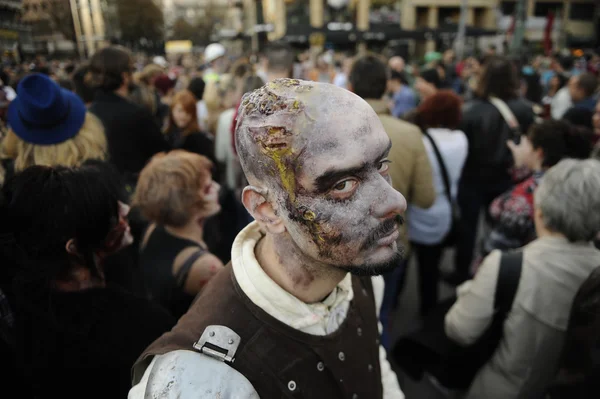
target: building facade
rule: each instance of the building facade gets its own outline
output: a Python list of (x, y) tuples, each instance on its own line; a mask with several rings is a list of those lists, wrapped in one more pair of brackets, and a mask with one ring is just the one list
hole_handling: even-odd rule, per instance
[[(418, 57), (429, 51), (440, 51), (453, 45), (456, 37), (461, 15), (462, 0), (260, 0), (261, 11), (264, 22), (273, 26), (269, 35), (269, 41), (293, 35), (304, 28), (347, 31), (347, 37), (385, 37), (386, 26), (401, 27), (404, 39), (398, 40), (410, 48), (410, 52)], [(594, 43), (599, 27), (600, 0), (525, 0), (526, 24), (525, 38), (537, 48), (543, 40), (550, 10), (554, 11), (552, 36), (555, 47), (569, 47)], [(507, 31), (513, 26), (513, 17), (518, 0), (466, 0), (467, 49), (472, 51), (494, 44), (502, 51)], [(356, 31), (367, 34), (356, 35)], [(412, 36), (407, 32), (415, 32)]]
[[(402, 28), (407, 30), (424, 29), (439, 29), (445, 27), (457, 27), (460, 21), (461, 7), (462, 0), (413, 0), (402, 2), (401, 17), (401, 24)], [(493, 30), (497, 28), (497, 14), (498, 0), (467, 0), (466, 23), (468, 27), (485, 30)], [(436, 40), (432, 37), (429, 39), (415, 43), (414, 52), (419, 56), (428, 51), (441, 50), (442, 44), (440, 40)], [(449, 42), (444, 45), (448, 46)]]
[(0, 45), (3, 55), (15, 55), (22, 51), (33, 51), (33, 46), (31, 34), (31, 27), (22, 21), (22, 0), (0, 0)]
[(205, 23), (209, 20), (215, 26), (215, 30), (223, 27), (228, 8), (233, 8), (233, 2), (229, 0), (161, 0), (165, 26), (165, 34), (167, 38), (172, 38), (174, 31), (174, 27), (177, 22), (182, 20), (195, 27), (200, 22)]
[(71, 54), (75, 52), (75, 35), (72, 18), (70, 10), (69, 0), (23, 0), (22, 11), (22, 21), (31, 26), (33, 41), (33, 51), (38, 54)]
[[(600, 11), (600, 1), (596, 0), (526, 0), (526, 16), (525, 37), (535, 47), (539, 47), (544, 39), (545, 31), (548, 24), (548, 18), (553, 18), (551, 37), (555, 48), (585, 46), (593, 46), (598, 39), (596, 29)], [(499, 29), (504, 31), (510, 28), (512, 21), (512, 16), (516, 7), (516, 0), (502, 0), (499, 5), (500, 16), (498, 24)]]
[(76, 36), (76, 40), (79, 53), (82, 57), (92, 55), (97, 49), (106, 45), (111, 39), (120, 37), (120, 29), (117, 5), (115, 0), (69, 0)]

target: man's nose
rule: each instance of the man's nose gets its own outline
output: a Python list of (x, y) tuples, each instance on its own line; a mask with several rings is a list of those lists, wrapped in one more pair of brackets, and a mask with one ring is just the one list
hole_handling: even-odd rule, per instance
[(379, 219), (386, 220), (402, 214), (407, 210), (407, 203), (405, 197), (386, 182), (385, 186), (380, 189), (381, 194), (376, 201), (372, 204), (371, 213)]

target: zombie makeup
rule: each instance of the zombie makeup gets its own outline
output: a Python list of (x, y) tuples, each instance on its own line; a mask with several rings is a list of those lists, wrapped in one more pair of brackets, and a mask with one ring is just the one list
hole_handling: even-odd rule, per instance
[(368, 104), (350, 92), (331, 85), (288, 80), (278, 80), (245, 97), (241, 106), (236, 135), (236, 141), (241, 162), (250, 183), (269, 188), (269, 202), (274, 202), (278, 216), (284, 220), (287, 232), (301, 252), (312, 259), (342, 268), (358, 268), (385, 263), (397, 258), (399, 251), (397, 244), (399, 225), (398, 215), (405, 211), (406, 205), (404, 198), (390, 186), (387, 156), (390, 149), (390, 142), (377, 116)]

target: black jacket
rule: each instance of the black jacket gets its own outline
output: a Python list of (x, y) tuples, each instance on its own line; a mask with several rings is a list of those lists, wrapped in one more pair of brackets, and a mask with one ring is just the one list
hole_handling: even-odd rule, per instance
[(94, 101), (89, 110), (98, 117), (103, 123), (107, 137), (110, 162), (115, 165), (120, 173), (128, 177), (137, 175), (154, 154), (164, 151), (168, 151), (170, 147), (164, 138), (154, 118), (149, 111), (112, 92), (98, 91)]
[[(140, 353), (152, 342), (173, 327), (176, 322), (163, 308), (146, 300), (135, 296), (115, 286), (103, 288), (94, 288), (78, 292), (60, 292), (45, 293), (40, 301), (18, 301), (16, 316), (17, 358), (35, 398), (126, 398), (131, 385), (130, 370)], [(26, 396), (8, 396), (26, 398)]]
[[(506, 143), (514, 134), (509, 127), (496, 107), (486, 100), (477, 98), (466, 103), (463, 112), (462, 129), (468, 138), (469, 144), (468, 156), (463, 171), (463, 179), (491, 183), (496, 183), (510, 180), (509, 170), (513, 162), (512, 155)], [(525, 101), (520, 99), (507, 100), (507, 104), (519, 122), (521, 134), (526, 134), (530, 126), (534, 121), (534, 112), (531, 105)]]
[(196, 132), (188, 135), (182, 138), (176, 143), (175, 147), (207, 157), (210, 160), (217, 166), (217, 161), (214, 154), (214, 143), (212, 139), (203, 132)]

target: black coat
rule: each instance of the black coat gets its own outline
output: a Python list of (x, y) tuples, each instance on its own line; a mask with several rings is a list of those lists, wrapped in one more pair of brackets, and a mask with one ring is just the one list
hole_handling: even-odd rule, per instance
[(214, 155), (215, 151), (214, 147), (215, 145), (212, 139), (203, 132), (197, 132), (188, 135), (182, 138), (174, 145), (178, 148), (201, 155), (206, 157), (213, 162), (214, 165), (217, 165), (217, 161)]
[(148, 161), (154, 154), (164, 151), (168, 151), (170, 147), (164, 138), (154, 118), (149, 111), (112, 92), (98, 91), (94, 101), (89, 110), (98, 117), (103, 123), (107, 137), (110, 162), (115, 165), (119, 172), (125, 176), (135, 178)]
[[(513, 163), (512, 155), (506, 144), (513, 134), (497, 108), (487, 100), (477, 98), (466, 103), (463, 112), (462, 129), (468, 138), (469, 146), (468, 156), (463, 171), (463, 179), (474, 181), (483, 181), (489, 183), (499, 183), (511, 180), (509, 170)], [(521, 133), (526, 134), (535, 117), (531, 104), (521, 99), (513, 99), (506, 102), (520, 124)]]
[(17, 357), (35, 398), (126, 398), (131, 385), (131, 367), (144, 349), (156, 339), (173, 327), (176, 322), (164, 309), (146, 300), (135, 296), (115, 286), (105, 288), (95, 288), (77, 292), (54, 292), (41, 301), (22, 303), (18, 302), (16, 317)]

